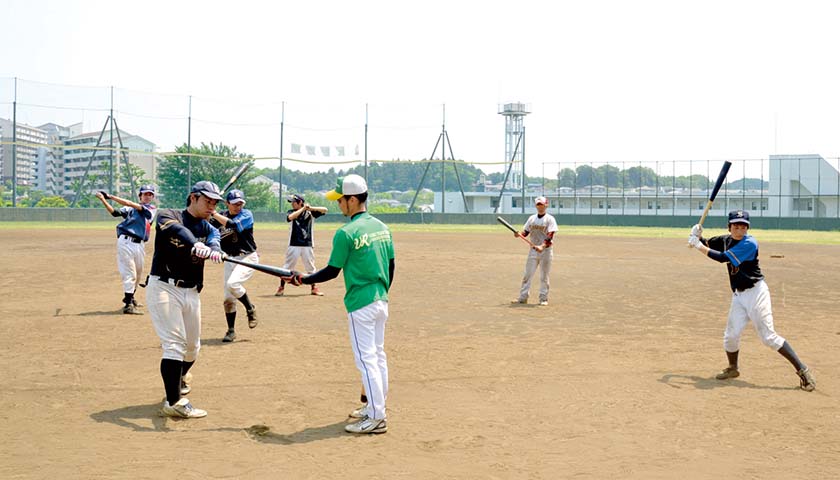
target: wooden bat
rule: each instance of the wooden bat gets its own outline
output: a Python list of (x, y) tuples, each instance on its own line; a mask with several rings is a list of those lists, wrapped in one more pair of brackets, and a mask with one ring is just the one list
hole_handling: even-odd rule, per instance
[(702, 226), (708, 213), (709, 212), (716, 197), (724, 182), (730, 168), (732, 164), (728, 161), (725, 161), (720, 171), (719, 175), (713, 188), (706, 206), (700, 219), (698, 224)]
[(292, 276), (292, 271), (273, 266), (256, 263), (251, 263), (236, 259), (227, 255), (223, 255), (223, 261), (242, 265), (267, 274), (283, 278)]
[[(505, 220), (501, 217), (497, 217), (497, 221), (503, 225), (515, 234), (519, 232)], [(531, 241), (524, 237), (520, 235), (516, 236), (526, 243), (532, 248), (536, 247)]]
[(238, 167), (236, 171), (231, 177), (221, 190), (223, 195), (251, 166), (252, 164), (251, 160), (246, 160), (243, 164)]

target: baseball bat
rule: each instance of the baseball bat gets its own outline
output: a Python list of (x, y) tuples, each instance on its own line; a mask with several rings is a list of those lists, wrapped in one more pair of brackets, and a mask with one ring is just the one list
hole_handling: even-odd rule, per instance
[(250, 160), (246, 160), (243, 164), (239, 166), (235, 172), (221, 190), (223, 194), (251, 167), (252, 163)]
[(273, 266), (256, 263), (251, 263), (236, 259), (236, 258), (225, 255), (223, 257), (223, 261), (242, 265), (264, 273), (278, 277), (288, 277), (292, 276), (292, 271)]
[(698, 224), (702, 226), (708, 213), (709, 212), (716, 197), (724, 182), (732, 163), (728, 161), (725, 161), (719, 173), (718, 177), (712, 190), (708, 201)]
[[(501, 217), (497, 217), (497, 221), (514, 233), (518, 233), (519, 232), (504, 219)], [(518, 236), (518, 238), (519, 238), (529, 245), (530, 247), (535, 248), (535, 246), (531, 241), (526, 238), (522, 236)]]

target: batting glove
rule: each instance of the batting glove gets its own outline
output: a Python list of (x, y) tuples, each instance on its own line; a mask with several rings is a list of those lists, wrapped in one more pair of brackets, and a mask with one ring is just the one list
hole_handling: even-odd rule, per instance
[(215, 263), (222, 263), (223, 260), (223, 256), (222, 252), (216, 251), (212, 251), (212, 252), (209, 257), (212, 262)]
[(109, 200), (110, 199), (110, 195), (107, 192), (103, 191), (99, 191), (99, 192), (105, 200)]
[(199, 258), (203, 259), (207, 259), (211, 255), (212, 251), (211, 249), (201, 242), (196, 242), (193, 246), (191, 251), (192, 255), (194, 255)]
[(699, 238), (702, 236), (703, 229), (701, 225), (699, 224), (695, 224), (691, 229), (691, 235), (695, 236)]
[(688, 241), (689, 246), (700, 249), (699, 248), (701, 244), (700, 240), (697, 236), (693, 235), (690, 235)]

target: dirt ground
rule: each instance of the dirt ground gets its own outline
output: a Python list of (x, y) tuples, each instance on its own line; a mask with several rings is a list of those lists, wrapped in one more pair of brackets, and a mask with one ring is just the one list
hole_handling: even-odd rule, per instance
[[(685, 248), (684, 242), (660, 239), (565, 237), (556, 247), (549, 307), (513, 304), (525, 262), (526, 246), (501, 230), (497, 233), (395, 233), (397, 267), (385, 344), (390, 364), (389, 433), (361, 438), (343, 433), (347, 413), (357, 406), (359, 383), (348, 339), (341, 278), (322, 286), (325, 297), (312, 297), (306, 289), (292, 289), (286, 297), (274, 297), (276, 278), (257, 273), (247, 286), (260, 314), (260, 326), (250, 331), (240, 312), (237, 342), (223, 345), (222, 267), (208, 263), (203, 301), (203, 339), (190, 400), (210, 413), (204, 420), (171, 420), (156, 415), (164, 395), (159, 373), (160, 347), (148, 316), (122, 316), (112, 230), (21, 229), (0, 231), (0, 329), (2, 380), (0, 395), (0, 478), (480, 478), (837, 478), (840, 473), (840, 420), (838, 372), (840, 333), (836, 292), (840, 281), (839, 247), (761, 243), (762, 264), (772, 295), (777, 328), (815, 372), (817, 391), (801, 392), (793, 368), (779, 355), (761, 344), (750, 326), (744, 333), (741, 378), (723, 382), (712, 377), (726, 363), (721, 340), (730, 295), (724, 267)], [(280, 265), (288, 233), (257, 229), (262, 262)], [(332, 225), (317, 230), (319, 266), (328, 258)]]

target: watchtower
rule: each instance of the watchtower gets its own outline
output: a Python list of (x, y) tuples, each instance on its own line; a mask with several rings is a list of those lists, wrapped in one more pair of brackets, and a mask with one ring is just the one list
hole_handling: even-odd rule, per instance
[(498, 113), (505, 116), (505, 161), (513, 163), (511, 172), (510, 185), (510, 189), (515, 190), (519, 190), (523, 188), (524, 184), (524, 117), (531, 112), (531, 104), (518, 103), (506, 103), (499, 106)]

